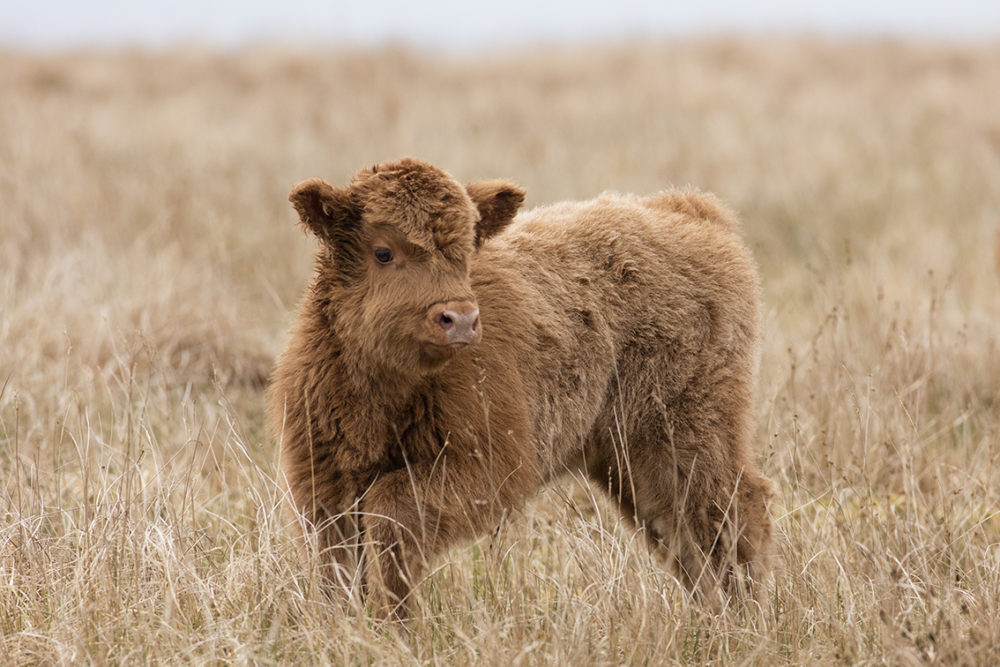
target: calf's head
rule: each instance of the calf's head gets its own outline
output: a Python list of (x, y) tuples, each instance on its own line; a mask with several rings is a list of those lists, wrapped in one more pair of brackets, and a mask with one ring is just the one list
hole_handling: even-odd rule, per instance
[(297, 185), (289, 195), (303, 225), (322, 242), (317, 257), (317, 275), (310, 298), (318, 300), (330, 326), (344, 344), (344, 354), (355, 355), (359, 365), (405, 374), (422, 374), (440, 367), (458, 351), (479, 341), (483, 327), (469, 277), (471, 259), (485, 240), (509, 224), (525, 197), (521, 188), (502, 180), (476, 183), (463, 187), (439, 168), (416, 160), (406, 159), (360, 170), (346, 188), (336, 188), (316, 178)]

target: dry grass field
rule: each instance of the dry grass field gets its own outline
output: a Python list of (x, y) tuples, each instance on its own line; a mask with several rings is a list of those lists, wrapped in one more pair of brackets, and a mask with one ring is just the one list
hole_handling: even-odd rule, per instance
[[(1000, 46), (749, 39), (555, 49), (447, 58), (390, 49), (366, 52), (297, 52), (263, 47), (232, 54), (198, 50), (40, 55), (0, 51), (0, 662), (6, 664), (269, 663), (366, 664), (998, 664), (1000, 646), (1000, 283), (993, 252), (1000, 221)], [(286, 521), (273, 441), (263, 425), (264, 383), (310, 269), (312, 243), (297, 228), (286, 194), (293, 183), (314, 175), (342, 183), (360, 166), (406, 155), (427, 159), (464, 180), (511, 176), (527, 190), (529, 206), (611, 190), (645, 192), (688, 183), (713, 191), (739, 211), (762, 274), (765, 314), (758, 412), (759, 458), (778, 490), (773, 571), (759, 599), (714, 612), (694, 602), (647, 552), (644, 543), (589, 486), (573, 479), (551, 489), (493, 536), (451, 552), (419, 587), (415, 617), (404, 626), (380, 626), (357, 604), (329, 603)]]

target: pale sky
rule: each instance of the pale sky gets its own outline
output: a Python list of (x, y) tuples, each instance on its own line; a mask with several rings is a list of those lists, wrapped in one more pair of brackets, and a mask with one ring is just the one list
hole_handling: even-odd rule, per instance
[(886, 35), (948, 39), (1000, 38), (1000, 0), (844, 0), (824, 3), (792, 0), (673, 2), (618, 0), (612, 2), (519, 0), (479, 3), (469, 0), (355, 0), (351, 1), (287, 0), (283, 2), (178, 0), (168, 3), (127, 2), (119, 0), (0, 0), (0, 45), (39, 48), (86, 46), (165, 46), (182, 40), (229, 47), (256, 41), (334, 45), (400, 42), (426, 48), (459, 51), (541, 42), (565, 42), (719, 32), (809, 32), (833, 35)]

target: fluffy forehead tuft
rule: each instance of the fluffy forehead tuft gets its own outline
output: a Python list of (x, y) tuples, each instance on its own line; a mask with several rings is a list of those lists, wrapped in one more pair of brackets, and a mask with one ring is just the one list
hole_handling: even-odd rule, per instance
[(407, 158), (397, 162), (387, 163), (360, 170), (353, 178), (350, 187), (363, 205), (363, 219), (372, 224), (390, 224), (400, 230), (410, 242), (430, 252), (438, 250), (450, 258), (459, 258), (471, 252), (474, 246), (475, 224), (478, 214), (465, 189), (443, 170), (420, 161)]

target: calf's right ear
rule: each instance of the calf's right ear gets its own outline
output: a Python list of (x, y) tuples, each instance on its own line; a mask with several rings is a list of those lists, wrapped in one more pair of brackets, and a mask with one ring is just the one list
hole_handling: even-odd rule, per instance
[(323, 241), (337, 245), (344, 235), (351, 233), (360, 221), (361, 209), (354, 200), (349, 190), (334, 187), (320, 179), (310, 179), (295, 186), (288, 197), (299, 215), (301, 224)]

